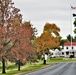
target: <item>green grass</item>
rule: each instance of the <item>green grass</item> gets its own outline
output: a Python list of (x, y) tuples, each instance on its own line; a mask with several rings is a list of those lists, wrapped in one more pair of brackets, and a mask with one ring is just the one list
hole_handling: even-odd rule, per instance
[[(14, 64), (12, 65), (11, 63), (8, 67), (8, 70), (11, 70), (6, 72), (8, 73), (5, 74), (2, 74), (0, 73), (0, 75), (13, 75), (17, 74), (20, 75), (18, 74), (28, 72), (32, 71), (45, 67), (52, 65), (56, 63), (63, 62), (76, 62), (76, 59), (69, 59), (71, 58), (67, 59), (66, 57), (64, 61), (63, 58), (52, 58), (49, 60), (47, 60), (47, 65), (44, 65), (42, 64), (43, 60), (39, 60), (39, 63), (37, 64), (31, 64), (33, 65), (27, 64), (23, 66), (25, 67), (20, 69), (22, 70), (20, 71), (17, 70), (17, 66)], [(1, 71), (1, 63), (0, 65), (0, 71)], [(26, 68), (26, 66), (27, 66), (27, 67)], [(15, 71), (15, 69), (16, 69), (16, 70)]]
[(38, 64), (34, 65), (30, 65), (29, 67), (22, 69), (21, 70), (21, 71), (14, 70), (10, 71), (5, 74), (1, 74), (0, 72), (0, 75), (11, 75), (18, 74), (19, 75), (20, 73), (24, 73), (32, 71), (37, 70), (41, 68), (49, 66), (48, 64), (46, 65), (41, 64)]
[(59, 62), (57, 63), (62, 62), (76, 62), (76, 59), (68, 58), (52, 58), (51, 57), (50, 62)]

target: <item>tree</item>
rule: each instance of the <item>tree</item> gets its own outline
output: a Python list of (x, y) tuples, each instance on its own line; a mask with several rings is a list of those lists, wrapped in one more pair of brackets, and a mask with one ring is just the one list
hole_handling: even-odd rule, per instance
[[(2, 40), (2, 41), (0, 41), (0, 45), (4, 47), (0, 48), (1, 52), (3, 52), (3, 55), (2, 55), (2, 64), (3, 64), (3, 70), (2, 73), (5, 73), (5, 59), (4, 59), (4, 56), (5, 54), (4, 53), (6, 53), (5, 48), (6, 48), (6, 46), (9, 42), (8, 40), (9, 40), (8, 35), (10, 33), (11, 26), (15, 23), (15, 24), (21, 24), (22, 15), (21, 14), (18, 14), (19, 11), (21, 10), (18, 9), (14, 7), (13, 6), (14, 3), (12, 2), (12, 0), (0, 0), (0, 28), (3, 28), (1, 29), (2, 32), (1, 32), (2, 34), (0, 35), (0, 40)], [(19, 22), (16, 22), (16, 21), (19, 21)], [(2, 29), (3, 29), (4, 31), (2, 31)], [(3, 32), (3, 33), (2, 33)]]
[(73, 23), (76, 28), (76, 17), (74, 22), (75, 23)]
[[(32, 34), (34, 33), (32, 27), (31, 29), (31, 24), (28, 22), (26, 22), (20, 26), (16, 25), (18, 26), (12, 26), (11, 31), (10, 29), (10, 33), (9, 36), (6, 32), (6, 34), (6, 35), (3, 34), (1, 37), (0, 39), (2, 40), (1, 43), (1, 47), (2, 45), (1, 50), (2, 48), (1, 53), (1, 57), (4, 58), (2, 57), (7, 58), (9, 59), (7, 60), (13, 61), (14, 60), (18, 60), (19, 63), (19, 61), (23, 63), (24, 63), (26, 59), (27, 58), (29, 53), (33, 50), (34, 50), (34, 48), (31, 43), (31, 41), (34, 35)], [(8, 37), (9, 40), (7, 40), (7, 39), (2, 37), (3, 35), (4, 37), (7, 36), (8, 35)], [(7, 49), (8, 43), (7, 45), (8, 42), (10, 44), (10, 47), (8, 48)], [(17, 69), (20, 70), (20, 67)], [(5, 32), (7, 31), (5, 30), (4, 28)], [(3, 33), (4, 33), (4, 31), (2, 31)], [(19, 66), (21, 65), (19, 64), (18, 64)], [(8, 41), (7, 43), (6, 42), (7, 41)]]
[(60, 42), (61, 49), (65, 48), (64, 47), (64, 43), (70, 41), (67, 39), (61, 39)]
[[(74, 34), (76, 34), (76, 19), (75, 17), (74, 24), (73, 22), (75, 29), (74, 30)], [(73, 40), (76, 42), (76, 35), (75, 35)]]
[(68, 41), (71, 42), (72, 41), (73, 43), (73, 37), (69, 34), (67, 37)]
[(7, 40), (3, 38), (6, 36), (3, 35), (6, 35), (6, 31), (4, 27), (0, 25), (0, 56), (2, 59), (2, 73), (5, 73), (5, 61), (3, 56), (5, 55), (5, 49), (4, 51), (5, 47), (4, 46), (6, 45), (4, 45), (6, 41)]
[(24, 63), (27, 57), (29, 52), (33, 50), (34, 50), (32, 43), (31, 45), (31, 41), (33, 38), (34, 34), (34, 30), (31, 25), (30, 22), (26, 22), (22, 23), (22, 15), (18, 12), (21, 11), (13, 6), (14, 2), (13, 4), (12, 0), (0, 0), (0, 58), (2, 58), (2, 66), (3, 64), (2, 69), (2, 73), (6, 73), (5, 70), (5, 59), (7, 59), (11, 61), (16, 60), (18, 60), (18, 64), (19, 62), (18, 67), (19, 67), (18, 70), (20, 70), (20, 62)]
[[(30, 22), (26, 22), (24, 23), (20, 26), (12, 26), (11, 33), (10, 37), (12, 38), (10, 39), (12, 43), (12, 44), (11, 48), (12, 46), (10, 53), (11, 51), (11, 56), (9, 53), (8, 57), (10, 60), (15, 59), (13, 60), (18, 60), (18, 62), (21, 61), (19, 62), (25, 63), (26, 60), (29, 54), (33, 49), (34, 51), (34, 48), (32, 44), (31, 43), (31, 39), (32, 41), (34, 34), (33, 36), (34, 32), (32, 28), (31, 27), (31, 26)], [(19, 63), (18, 65), (20, 65)], [(18, 68), (18, 70), (19, 70), (19, 69)]]
[(44, 27), (44, 32), (49, 32), (53, 37), (53, 33), (56, 37), (60, 35), (59, 32), (60, 32), (60, 28), (56, 26), (58, 25), (54, 24), (46, 23)]
[[(42, 54), (48, 53), (49, 49), (54, 49), (59, 47), (60, 43), (59, 37), (59, 33), (60, 29), (54, 24), (46, 23), (44, 27), (44, 30), (40, 37), (38, 37), (35, 41), (35, 45), (37, 52), (42, 52)], [(55, 35), (55, 36), (52, 34), (53, 32)]]

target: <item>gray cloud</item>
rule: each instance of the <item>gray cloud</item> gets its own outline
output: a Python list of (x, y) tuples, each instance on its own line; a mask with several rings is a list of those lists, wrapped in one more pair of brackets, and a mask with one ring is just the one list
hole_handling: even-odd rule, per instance
[[(60, 27), (61, 31), (60, 33), (63, 38), (65, 38), (70, 32), (71, 34), (71, 25), (72, 21), (71, 23), (72, 19), (72, 13), (70, 4), (74, 5), (75, 7), (76, 5), (76, 0), (13, 0), (15, 4), (16, 7), (22, 10), (21, 11), (21, 12), (23, 16), (23, 18), (25, 21), (29, 20), (27, 21), (31, 20), (31, 23), (38, 29), (38, 33), (41, 34), (43, 29), (43, 25), (44, 26), (46, 22), (54, 23)], [(76, 11), (76, 10), (74, 11), (75, 13)]]

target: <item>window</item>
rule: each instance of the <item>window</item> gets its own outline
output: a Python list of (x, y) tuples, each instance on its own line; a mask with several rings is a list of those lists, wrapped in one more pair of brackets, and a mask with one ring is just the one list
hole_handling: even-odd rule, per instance
[(66, 52), (66, 55), (69, 55), (69, 52)]
[(73, 47), (72, 48), (73, 50)]
[(68, 49), (68, 47), (65, 48)]
[(64, 55), (64, 52), (62, 52), (62, 55)]

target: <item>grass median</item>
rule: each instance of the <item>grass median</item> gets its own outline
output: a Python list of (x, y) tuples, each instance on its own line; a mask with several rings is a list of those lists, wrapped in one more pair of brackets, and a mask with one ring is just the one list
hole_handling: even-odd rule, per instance
[(40, 64), (36, 64), (30, 65), (26, 67), (25, 65), (24, 68), (21, 68), (21, 71), (19, 71), (16, 69), (14, 69), (9, 71), (8, 70), (6, 74), (1, 74), (0, 72), (0, 75), (20, 75), (20, 74), (29, 72), (37, 70), (43, 68), (47, 67), (54, 64), (55, 63), (50, 63), (52, 64), (45, 64), (47, 65)]
[[(41, 64), (43, 63), (43, 60), (39, 60), (39, 61), (40, 62), (36, 63), (31, 64), (33, 65), (27, 64), (21, 67), (21, 71), (18, 71), (17, 69), (17, 65), (9, 65), (8, 69), (9, 68), (10, 69), (6, 70), (6, 74), (4, 74), (0, 73), (0, 75), (19, 75), (23, 73), (27, 73), (28, 72), (37, 70), (43, 68), (53, 65), (57, 63), (64, 62), (76, 62), (76, 59), (64, 58), (52, 58), (49, 60), (47, 60), (47, 64), (45, 65)], [(0, 65), (0, 72), (1, 70), (1, 63)]]

